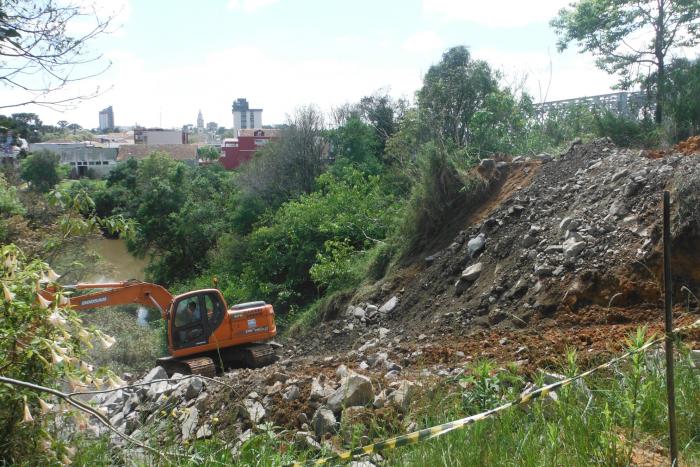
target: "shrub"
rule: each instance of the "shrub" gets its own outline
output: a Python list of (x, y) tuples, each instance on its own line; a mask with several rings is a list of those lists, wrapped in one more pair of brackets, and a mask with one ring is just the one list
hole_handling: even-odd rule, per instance
[[(53, 281), (56, 277), (48, 265), (38, 260), (27, 261), (21, 251), (13, 245), (0, 246), (0, 279), (2, 291), (0, 321), (0, 375), (45, 386), (56, 387), (66, 383), (76, 391), (90, 384), (101, 386), (107, 383), (115, 385), (122, 383), (106, 370), (95, 370), (85, 360), (85, 349), (98, 339), (107, 348), (113, 343), (113, 339), (98, 331), (92, 331), (84, 327), (75, 311), (65, 307), (60, 288), (52, 302), (39, 296), (36, 291), (41, 281)], [(54, 422), (60, 414), (49, 403), (54, 403), (45, 395), (28, 389), (2, 384), (0, 388), (0, 462), (4, 464), (44, 465), (49, 464), (68, 463), (66, 439), (58, 436)], [(61, 414), (61, 425), (65, 427), (73, 420), (79, 425), (85, 423), (83, 415)]]
[(67, 176), (67, 168), (61, 165), (59, 156), (47, 151), (38, 151), (21, 161), (21, 178), (30, 183), (33, 189), (44, 193), (49, 191), (63, 178)]

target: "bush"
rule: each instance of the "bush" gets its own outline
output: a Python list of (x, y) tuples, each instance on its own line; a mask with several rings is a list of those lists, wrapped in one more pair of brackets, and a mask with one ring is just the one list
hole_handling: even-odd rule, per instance
[[(446, 151), (432, 143), (428, 143), (423, 147), (419, 157), (420, 177), (418, 182), (414, 187), (405, 212), (404, 221), (400, 230), (403, 240), (403, 253), (404, 257), (420, 252), (438, 235), (456, 210), (463, 206), (465, 198), (464, 192), (466, 187), (453, 164), (449, 159)], [(474, 181), (472, 186), (476, 186), (478, 182)]]
[(610, 137), (615, 144), (621, 147), (636, 147), (649, 148), (658, 146), (661, 141), (661, 130), (651, 119), (647, 118), (639, 120), (616, 116), (610, 112), (596, 114), (594, 119), (596, 134), (600, 137)]
[[(85, 360), (85, 351), (93, 340), (102, 342), (106, 348), (113, 343), (112, 339), (98, 331), (92, 331), (84, 327), (75, 311), (62, 305), (62, 294), (60, 288), (54, 300), (50, 301), (36, 294), (39, 281), (53, 281), (56, 277), (48, 265), (38, 260), (28, 261), (14, 245), (0, 246), (0, 276), (2, 292), (0, 299), (3, 311), (0, 315), (0, 375), (45, 386), (57, 388), (69, 384), (75, 391), (92, 384), (100, 387), (105, 384), (115, 385), (122, 383), (106, 370), (95, 370)], [(49, 404), (57, 403), (46, 395), (32, 390), (3, 384), (0, 388), (0, 425), (2, 432), (0, 447), (0, 464), (51, 465), (68, 463), (66, 438), (57, 434), (57, 426), (68, 427), (74, 422), (78, 425), (84, 423), (84, 417), (73, 413), (60, 414), (61, 424), (55, 423), (60, 412)]]
[(61, 179), (66, 177), (68, 172), (68, 168), (60, 164), (60, 157), (47, 151), (38, 151), (21, 161), (21, 176), (25, 181), (29, 182), (33, 189), (43, 193), (50, 191)]

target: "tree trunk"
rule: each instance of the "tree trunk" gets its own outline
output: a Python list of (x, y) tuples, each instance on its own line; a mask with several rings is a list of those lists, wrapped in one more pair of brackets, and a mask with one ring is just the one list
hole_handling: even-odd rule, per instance
[(659, 0), (658, 4), (659, 8), (657, 22), (655, 42), (655, 54), (657, 62), (657, 93), (656, 98), (655, 121), (658, 125), (662, 123), (663, 115), (663, 100), (665, 96), (665, 84), (666, 78), (664, 56), (664, 8), (665, 0)]

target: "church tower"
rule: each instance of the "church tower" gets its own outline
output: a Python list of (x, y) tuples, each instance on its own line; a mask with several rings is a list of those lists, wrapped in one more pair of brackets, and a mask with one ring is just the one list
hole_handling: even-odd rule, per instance
[(201, 110), (200, 110), (198, 114), (197, 121), (197, 130), (199, 133), (203, 133), (204, 131), (204, 121)]

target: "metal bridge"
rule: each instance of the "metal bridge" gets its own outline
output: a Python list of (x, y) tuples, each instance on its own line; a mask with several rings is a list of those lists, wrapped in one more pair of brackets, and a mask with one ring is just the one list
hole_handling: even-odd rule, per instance
[(535, 109), (538, 115), (544, 116), (553, 111), (562, 110), (574, 105), (581, 106), (585, 106), (590, 109), (607, 110), (618, 116), (622, 116), (630, 118), (639, 118), (640, 110), (645, 107), (653, 107), (647, 94), (643, 92), (627, 92), (620, 92), (561, 100), (545, 102), (535, 105)]

